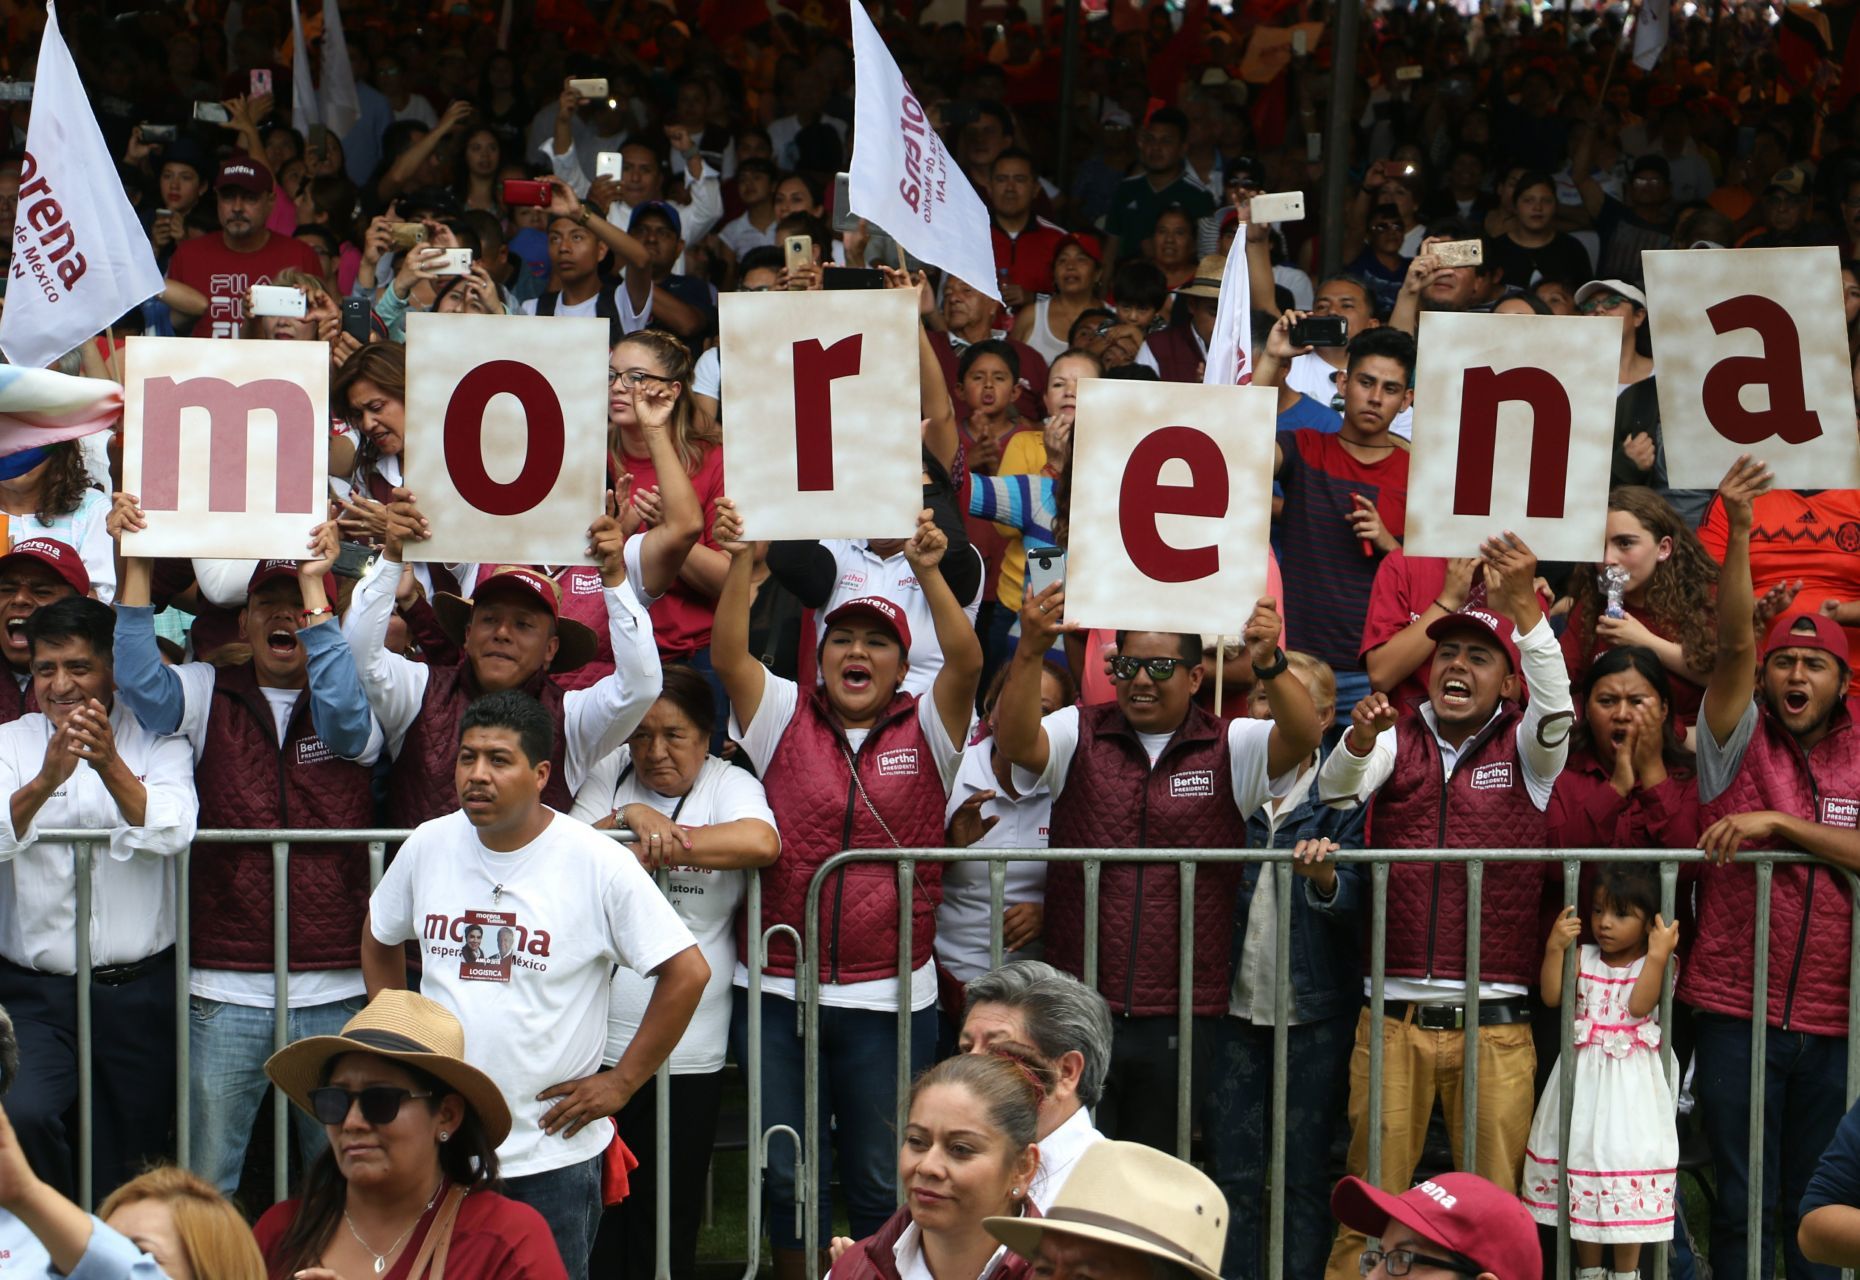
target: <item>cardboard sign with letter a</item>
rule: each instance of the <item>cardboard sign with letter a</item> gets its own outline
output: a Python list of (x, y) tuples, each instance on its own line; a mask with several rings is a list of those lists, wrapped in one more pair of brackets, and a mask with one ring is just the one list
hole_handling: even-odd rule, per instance
[(1265, 587), (1277, 389), (1088, 379), (1078, 384), (1072, 510), (1093, 515), (1071, 522), (1066, 571), (1066, 618), (1087, 627), (1239, 635)]
[(430, 540), (406, 544), (406, 558), (417, 561), (542, 564), (587, 564), (587, 527), (603, 512), (607, 466), (607, 325), (597, 318), (547, 318), (420, 313), (408, 317), (406, 427), (404, 475), (434, 533)]
[(1669, 483), (1680, 488), (1715, 488), (1736, 458), (1745, 453), (1768, 464), (1778, 486), (1817, 489), (1860, 486), (1860, 436), (1856, 436), (1852, 384), (1842, 305), (1842, 280), (1837, 249), (1830, 247), (1648, 252), (1643, 257), (1657, 365), (1657, 385)]
[(911, 290), (869, 291), (726, 294), (720, 300), (725, 489), (739, 503), (748, 539), (908, 538), (921, 508), (922, 465), (917, 294)]
[(131, 337), (125, 352), (124, 481), (126, 491), (137, 495), (147, 518), (148, 529), (124, 536), (123, 551), (128, 556), (297, 559), (303, 555), (313, 528), (327, 518), (329, 421), (328, 390), (329, 349), (323, 342), (215, 342), (181, 338)]
[(1594, 561), (1604, 546), (1621, 329), (1607, 318), (1426, 313), (1422, 316), (1404, 547), (1408, 556), (1461, 557), (1476, 555), (1483, 539), (1511, 529), (1543, 560)]

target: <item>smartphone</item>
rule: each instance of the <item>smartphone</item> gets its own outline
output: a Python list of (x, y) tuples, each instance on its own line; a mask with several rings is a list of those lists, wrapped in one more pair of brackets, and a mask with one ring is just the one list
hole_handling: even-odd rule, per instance
[(365, 345), (370, 338), (372, 324), (371, 305), (366, 298), (344, 298), (341, 303), (342, 319), (342, 332), (351, 336)]
[(502, 185), (502, 200), (508, 206), (546, 207), (550, 202), (550, 185), (542, 180), (506, 179)]
[(178, 136), (178, 126), (170, 124), (157, 124), (145, 123), (137, 127), (141, 140), (146, 143), (165, 143), (174, 142)]
[(1424, 68), (1418, 65), (1405, 65), (1397, 68), (1395, 72), (1395, 80), (1405, 82), (1419, 80), (1424, 75)]
[(306, 315), (306, 296), (302, 290), (288, 286), (254, 285), (251, 289), (252, 315), (259, 316), (302, 318)]
[(882, 289), (886, 287), (883, 273), (873, 268), (856, 268), (828, 265), (823, 270), (821, 287), (825, 290), (855, 290)]
[(199, 122), (219, 124), (230, 124), (230, 113), (224, 105), (218, 102), (196, 101), (193, 105), (193, 119)]
[(623, 164), (621, 153), (617, 152), (602, 152), (597, 155), (596, 178), (609, 178), (617, 181), (621, 178)]
[(250, 98), (269, 97), (273, 92), (273, 84), (272, 73), (269, 68), (255, 68), (250, 71), (249, 76), (250, 87), (249, 94)]
[(1028, 597), (1036, 596), (1053, 583), (1064, 579), (1067, 552), (1059, 548), (1047, 546), (1026, 548), (1027, 570), (1025, 592)]
[(418, 223), (401, 222), (392, 225), (390, 231), (390, 248), (397, 253), (403, 253), (426, 241), (427, 237), (427, 228), (422, 224)]
[(587, 78), (583, 79), (571, 79), (568, 86), (585, 100), (604, 99), (608, 97), (608, 80), (604, 78)]
[(1308, 163), (1316, 163), (1321, 161), (1323, 152), (1323, 133), (1314, 131), (1306, 134), (1306, 158)]
[(1296, 56), (1305, 56), (1308, 51), (1308, 41), (1307, 32), (1302, 29), (1295, 29), (1292, 34), (1291, 43), (1292, 52)]
[(1442, 265), (1452, 267), (1475, 267), (1483, 264), (1483, 242), (1477, 239), (1446, 242), (1434, 245), (1426, 251), (1434, 255)]
[(1289, 192), (1254, 195), (1249, 202), (1249, 221), (1255, 224), (1300, 221), (1305, 219), (1305, 205), (1303, 192)]
[(850, 205), (850, 174), (844, 172), (836, 174), (833, 191), (832, 218), (832, 230), (842, 233), (855, 229), (860, 220), (852, 211)]
[(1348, 342), (1348, 328), (1346, 318), (1341, 316), (1324, 316), (1310, 315), (1294, 323), (1290, 332), (1290, 341), (1294, 347), (1345, 347)]
[(470, 274), (473, 258), (472, 251), (467, 248), (449, 248), (441, 251), (443, 256), (432, 269), (437, 276), (464, 276)]
[(0, 80), (0, 102), (30, 102), (33, 98), (34, 81)]
[(344, 540), (339, 545), (339, 553), (336, 561), (332, 568), (332, 572), (340, 576), (351, 578), (361, 577), (378, 549), (372, 545)]
[[(791, 274), (813, 266), (815, 262), (812, 237), (805, 235), (793, 235), (785, 238), (784, 243), (785, 266)], [(804, 287), (799, 283), (791, 279), (789, 287), (795, 289)]]

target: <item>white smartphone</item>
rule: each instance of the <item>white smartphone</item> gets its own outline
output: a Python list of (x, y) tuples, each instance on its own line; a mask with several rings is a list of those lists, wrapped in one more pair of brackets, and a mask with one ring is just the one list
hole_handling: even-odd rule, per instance
[(231, 118), (228, 110), (221, 102), (197, 101), (193, 105), (193, 119), (199, 122), (221, 124), (229, 123)]
[(850, 174), (842, 172), (836, 174), (833, 193), (832, 228), (835, 232), (842, 233), (854, 229), (859, 220), (850, 207)]
[(1483, 244), (1481, 240), (1474, 239), (1448, 242), (1437, 244), (1426, 250), (1437, 258), (1442, 265), (1450, 267), (1475, 267), (1483, 264)]
[(34, 81), (0, 80), (0, 102), (29, 102), (33, 100)]
[(588, 78), (584, 79), (571, 79), (568, 86), (585, 100), (603, 99), (608, 96), (608, 80), (604, 78)]
[(433, 267), (434, 274), (440, 276), (464, 276), (470, 274), (473, 258), (472, 250), (465, 248), (447, 248), (442, 250)]
[(1301, 57), (1308, 53), (1308, 45), (1307, 32), (1302, 29), (1295, 29), (1292, 34), (1291, 45), (1293, 55)]
[(623, 164), (620, 152), (602, 152), (597, 154), (596, 178), (607, 178), (617, 181), (621, 178)]
[(252, 315), (257, 316), (303, 318), (306, 314), (306, 297), (303, 291), (293, 287), (264, 285), (251, 286)]
[(1036, 596), (1054, 582), (1064, 580), (1067, 554), (1065, 550), (1053, 547), (1038, 546), (1026, 548), (1027, 566), (1026, 594), (1030, 597)]
[(1306, 158), (1308, 163), (1315, 163), (1321, 161), (1323, 152), (1323, 133), (1314, 131), (1306, 134)]
[(1253, 224), (1276, 223), (1305, 220), (1305, 205), (1303, 192), (1295, 192), (1270, 193), (1253, 196), (1249, 203), (1249, 219)]
[(1395, 74), (1396, 81), (1414, 81), (1422, 78), (1425, 69), (1419, 65), (1404, 65), (1396, 69)]

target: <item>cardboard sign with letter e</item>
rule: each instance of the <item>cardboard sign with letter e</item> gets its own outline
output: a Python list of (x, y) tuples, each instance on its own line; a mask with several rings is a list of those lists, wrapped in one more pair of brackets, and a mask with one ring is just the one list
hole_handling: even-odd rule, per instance
[(1096, 514), (1071, 524), (1066, 579), (1066, 618), (1087, 627), (1239, 635), (1265, 589), (1277, 389), (1088, 379), (1078, 384), (1072, 510)]
[(1482, 540), (1507, 530), (1517, 533), (1541, 560), (1594, 561), (1605, 541), (1620, 331), (1604, 318), (1429, 313), (1422, 315), (1404, 544), (1408, 556), (1461, 557), (1477, 555)]
[(420, 313), (408, 317), (405, 477), (433, 531), (432, 539), (406, 545), (405, 558), (416, 561), (540, 564), (587, 564), (587, 527), (603, 512), (607, 466), (607, 325), (597, 318), (547, 318)]
[(722, 365), (726, 491), (739, 503), (748, 539), (892, 538), (910, 536), (923, 503), (917, 294), (911, 290), (869, 291), (726, 294), (720, 300), (720, 333), (727, 356)]
[(1860, 437), (1856, 437), (1852, 383), (1842, 304), (1842, 280), (1837, 249), (1829, 247), (1647, 252), (1643, 257), (1657, 365), (1657, 385), (1669, 483), (1677, 488), (1715, 488), (1736, 458), (1745, 453), (1768, 464), (1779, 487), (1823, 489), (1860, 486)]
[(244, 342), (132, 336), (125, 352), (124, 485), (138, 497), (149, 527), (122, 539), (127, 556), (300, 559), (313, 529), (327, 518), (329, 413), (328, 398), (329, 349), (323, 342)]

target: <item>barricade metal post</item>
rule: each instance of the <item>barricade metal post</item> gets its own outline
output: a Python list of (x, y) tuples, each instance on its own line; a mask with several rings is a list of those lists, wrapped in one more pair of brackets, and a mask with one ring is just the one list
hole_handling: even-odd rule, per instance
[(1085, 937), (1083, 945), (1083, 983), (1094, 990), (1098, 989), (1099, 896), (1102, 864), (1095, 860), (1085, 862), (1083, 874)]
[[(672, 1073), (669, 1053), (655, 1072), (654, 1167), (655, 1202), (654, 1207), (654, 1258), (655, 1280), (670, 1280), (670, 1211), (671, 1189), (670, 1167), (671, 1145), (670, 1138)], [(670, 899), (671, 881), (669, 868), (662, 866), (657, 870), (655, 879), (661, 893)]]
[[(802, 1236), (807, 1176), (806, 1154), (802, 1137), (792, 1126), (776, 1125), (757, 1137), (762, 1114), (761, 1008), (762, 970), (767, 966), (769, 939), (784, 932), (791, 938), (796, 970), (797, 1009), (808, 984), (802, 936), (792, 925), (775, 924), (760, 933), (759, 947), (748, 972), (749, 1012), (746, 1019), (746, 1039), (751, 1055), (747, 1067), (750, 1096), (750, 1131), (758, 1156), (752, 1171), (750, 1194), (754, 1208), (750, 1220), (750, 1237), (756, 1243), (751, 1255), (759, 1252), (761, 1207), (760, 1185), (767, 1163), (768, 1144), (777, 1135), (786, 1135), (793, 1145), (795, 1160), (795, 1236)], [(760, 889), (757, 879), (751, 919), (759, 924), (761, 917)], [(744, 1280), (753, 1280), (759, 1259), (751, 1256), (751, 1269)]]
[(1459, 1167), (1469, 1171), (1477, 1171), (1478, 1052), (1481, 1041), (1479, 1024), (1483, 861), (1475, 859), (1466, 864), (1466, 928), (1464, 1030), (1462, 1045), (1462, 1084), (1464, 1092), (1462, 1150)]
[[(274, 1002), (273, 1053), (282, 1050), (288, 1041), (289, 995), (289, 907), (288, 864), (290, 845), (284, 841), (274, 841), (272, 845)], [(274, 1203), (288, 1199), (289, 1161), (289, 1127), (290, 1105), (281, 1087), (274, 1085), (272, 1092), (273, 1114), (273, 1163)]]
[(1196, 863), (1185, 861), (1178, 865), (1178, 1036), (1176, 1141), (1178, 1158), (1186, 1162), (1190, 1156), (1192, 1121), (1192, 1074), (1195, 1049), (1193, 1011), (1194, 979), (1194, 899)]
[(1755, 868), (1757, 890), (1751, 1006), (1751, 1066), (1749, 1084), (1749, 1177), (1746, 1202), (1746, 1280), (1757, 1280), (1771, 1269), (1761, 1246), (1763, 1225), (1765, 1086), (1767, 1034), (1767, 992), (1769, 977), (1770, 919), (1774, 864), (1761, 860)]
[(803, 1244), (805, 1270), (810, 1280), (815, 1280), (820, 1243), (816, 1207), (825, 1188), (817, 1185), (821, 1118), (819, 1114), (819, 986), (821, 941), (818, 917), (822, 873), (818, 870), (809, 886), (804, 903), (806, 973), (797, 973), (797, 990), (802, 1027), (803, 1079), (803, 1158), (795, 1176), (799, 1233)]
[[(1662, 1073), (1668, 1082), (1669, 1094), (1676, 1102), (1679, 1095), (1679, 1073), (1671, 1036), (1675, 977), (1673, 965), (1669, 963), (1663, 979), (1660, 1007)], [(1661, 914), (1668, 923), (1675, 920), (1677, 902), (1678, 864), (1670, 859), (1661, 862)], [(1670, 1243), (1654, 1246), (1652, 1280), (1667, 1280), (1671, 1259), (1671, 1247)], [(1675, 1232), (1683, 1229), (1679, 1216), (1677, 1170), (1675, 1170)], [(1852, 1057), (1850, 1053), (1850, 1072), (1852, 1068)]]
[[(1562, 995), (1559, 1002), (1558, 1117), (1558, 1157), (1562, 1162), (1557, 1182), (1557, 1217), (1556, 1240), (1558, 1276), (1568, 1276), (1570, 1254), (1568, 1158), (1572, 1125), (1575, 1070), (1574, 1025), (1576, 998), (1577, 947), (1573, 945), (1565, 950), (1562, 962)], [(1580, 863), (1573, 860), (1563, 862), (1563, 902), (1565, 908), (1576, 907), (1580, 916), (1578, 901)]]
[(998, 860), (988, 862), (990, 886), (990, 968), (998, 968), (1003, 964), (1005, 955), (1004, 940), (1005, 885), (1007, 862)]
[(93, 915), (92, 888), (93, 847), (81, 841), (74, 845), (75, 905), (75, 963), (77, 1022), (77, 1081), (79, 1118), (78, 1185), (78, 1204), (88, 1212), (93, 1208), (93, 1168), (94, 1118), (91, 991), (93, 966), (91, 936)]
[(1379, 1187), (1383, 1185), (1381, 1126), (1383, 1102), (1387, 903), (1390, 866), (1385, 862), (1376, 862), (1372, 867), (1372, 887), (1370, 1004), (1367, 1031), (1368, 1059), (1367, 1102), (1364, 1120), (1367, 1128), (1366, 1173), (1369, 1182)]
[(181, 1168), (191, 1168), (191, 1040), (191, 960), (191, 920), (190, 907), (191, 845), (182, 848), (176, 857), (177, 886), (175, 908), (176, 931), (175, 954), (176, 983), (175, 992), (177, 1163)]
[(1288, 1101), (1289, 1039), (1292, 981), (1290, 954), (1292, 894), (1301, 890), (1290, 862), (1281, 861), (1261, 866), (1257, 883), (1263, 884), (1268, 875), (1272, 876), (1276, 895), (1275, 954), (1272, 1105), (1269, 1160), (1270, 1192), (1267, 1269), (1268, 1280), (1283, 1280), (1284, 1240), (1286, 1135), (1285, 1128)]
[[(911, 1073), (911, 1044), (913, 948), (914, 861), (906, 857), (898, 862), (896, 885), (898, 911), (897, 1004), (895, 1083), (895, 1133), (902, 1137), (908, 1124), (908, 1103)], [(898, 1201), (903, 1204), (905, 1197), (902, 1174), (900, 1170), (894, 1173)]]
[(378, 886), (385, 872), (385, 863), (386, 841), (373, 840), (368, 843), (368, 851), (371, 889)]

